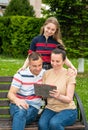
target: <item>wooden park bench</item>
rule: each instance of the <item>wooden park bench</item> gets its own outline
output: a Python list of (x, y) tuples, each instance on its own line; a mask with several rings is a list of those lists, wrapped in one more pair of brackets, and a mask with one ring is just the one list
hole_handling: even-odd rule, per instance
[[(9, 112), (9, 101), (7, 97), (8, 90), (9, 90), (12, 79), (12, 77), (0, 77), (0, 130), (9, 130), (13, 129), (11, 127), (11, 118)], [(78, 117), (76, 123), (74, 125), (66, 127), (65, 130), (88, 130), (88, 127), (85, 114), (82, 103), (78, 95), (77, 94), (76, 92), (74, 95), (74, 99), (76, 103), (78, 111)], [(26, 130), (38, 130), (38, 128), (37, 121), (33, 122), (31, 125), (27, 125), (25, 129)]]

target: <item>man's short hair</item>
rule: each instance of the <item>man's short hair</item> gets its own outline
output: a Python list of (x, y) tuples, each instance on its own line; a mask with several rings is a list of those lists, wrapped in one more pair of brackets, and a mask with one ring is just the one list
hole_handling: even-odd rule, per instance
[(28, 55), (29, 62), (31, 60), (33, 60), (34, 61), (39, 59), (40, 57), (42, 60), (41, 54), (40, 54), (37, 52), (32, 52), (32, 53)]

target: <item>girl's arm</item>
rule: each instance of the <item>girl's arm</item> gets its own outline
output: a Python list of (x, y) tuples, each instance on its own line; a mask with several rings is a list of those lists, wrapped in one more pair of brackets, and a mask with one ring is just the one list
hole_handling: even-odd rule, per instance
[(23, 65), (18, 71), (18, 72), (27, 68), (29, 64), (29, 62), (28, 57), (27, 57)]
[(28, 67), (29, 63), (28, 57), (27, 57), (22, 67), (24, 69)]
[(77, 70), (68, 58), (66, 56), (65, 65), (67, 66), (74, 71), (74, 74), (77, 75)]

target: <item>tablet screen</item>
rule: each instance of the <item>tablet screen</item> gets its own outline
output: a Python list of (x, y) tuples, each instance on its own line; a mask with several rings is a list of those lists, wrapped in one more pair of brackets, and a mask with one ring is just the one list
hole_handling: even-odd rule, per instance
[(54, 86), (46, 84), (39, 84), (35, 83), (34, 85), (35, 95), (45, 97), (50, 97), (49, 92), (50, 91), (54, 90), (52, 89), (57, 89), (56, 86)]

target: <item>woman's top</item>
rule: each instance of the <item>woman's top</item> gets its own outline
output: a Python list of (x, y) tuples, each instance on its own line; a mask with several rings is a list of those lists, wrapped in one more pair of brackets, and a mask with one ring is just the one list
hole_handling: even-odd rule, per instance
[(51, 51), (56, 48), (58, 44), (61, 44), (59, 43), (51, 36), (47, 39), (46, 39), (44, 35), (38, 35), (40, 36), (36, 36), (32, 41), (30, 45), (30, 50), (29, 48), (28, 53), (32, 53), (30, 52), (35, 51), (41, 54), (42, 56), (42, 57), (44, 64), (49, 63), (50, 63), (50, 59)]
[[(53, 69), (47, 70), (44, 74), (43, 79), (43, 83), (51, 85), (55, 85), (57, 88), (58, 91), (59, 89), (60, 94), (66, 95), (67, 88), (68, 84), (74, 84), (76, 83), (75, 78), (74, 76), (69, 76), (67, 73), (67, 69), (63, 68), (64, 69), (56, 74)], [(46, 108), (50, 109), (54, 111), (58, 112), (65, 109), (75, 109), (76, 107), (75, 103), (74, 102), (74, 101), (69, 102), (71, 103), (64, 103), (54, 98), (48, 98), (47, 100), (47, 104)]]

